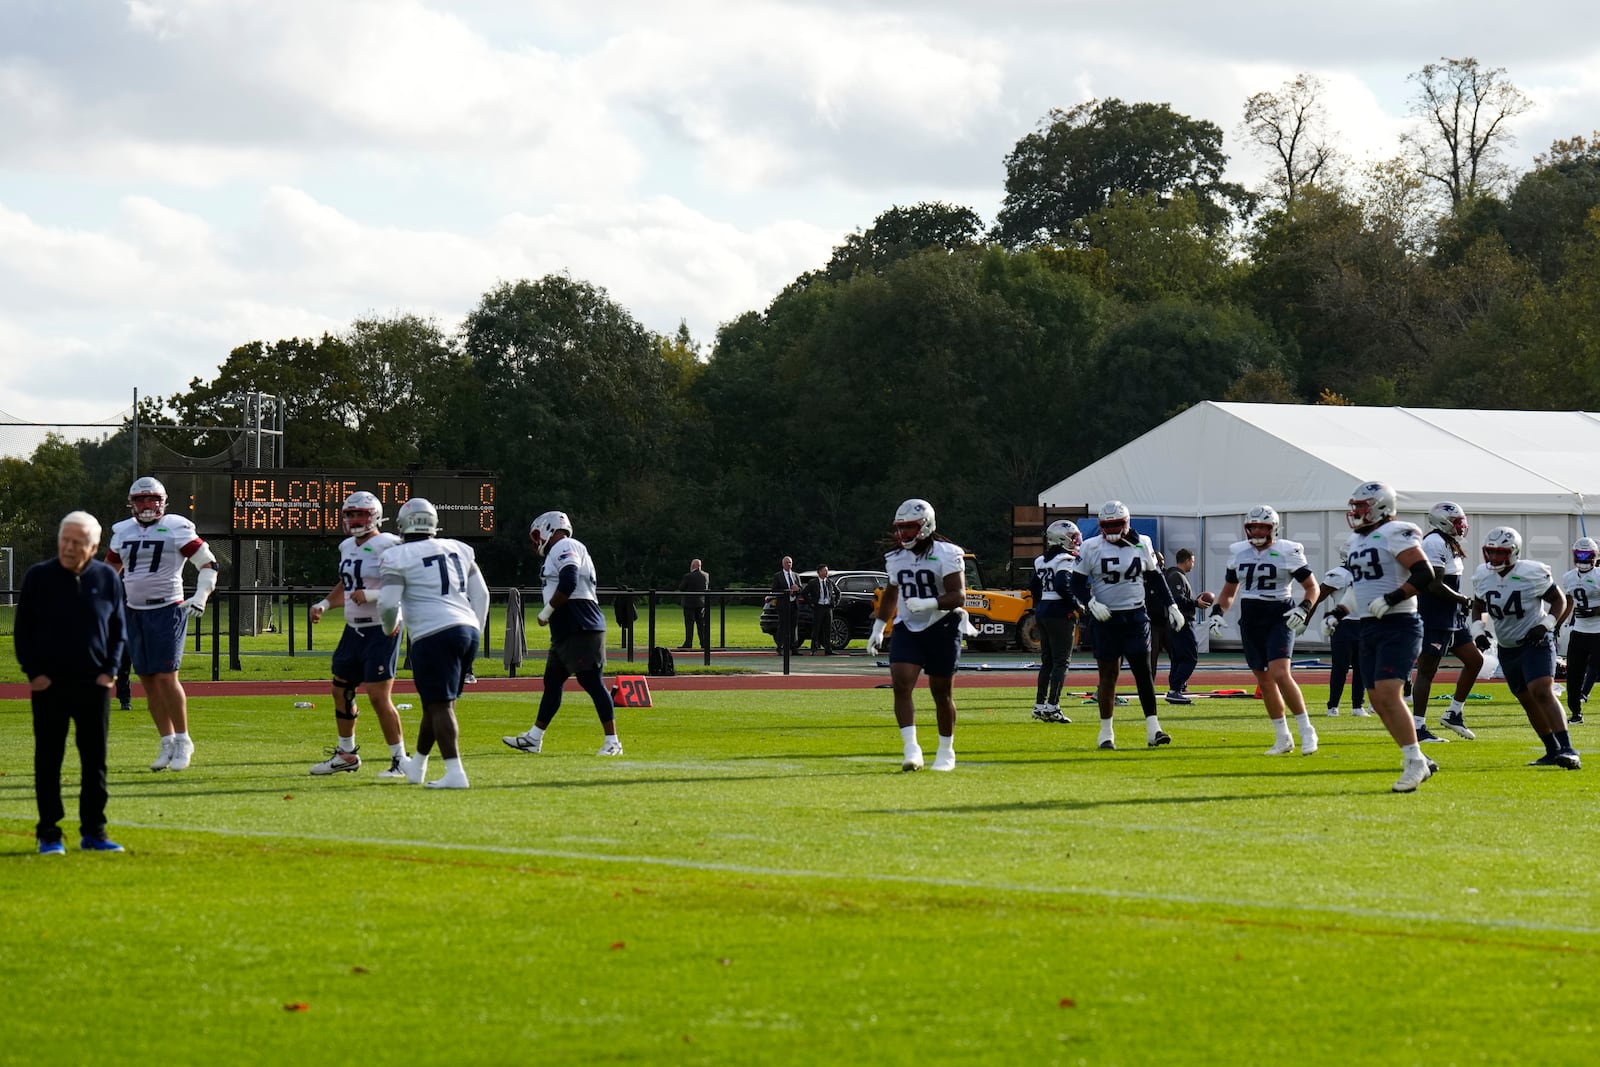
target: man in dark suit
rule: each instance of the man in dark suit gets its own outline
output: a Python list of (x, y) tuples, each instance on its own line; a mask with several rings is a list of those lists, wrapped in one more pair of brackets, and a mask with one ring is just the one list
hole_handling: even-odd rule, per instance
[(802, 590), (800, 576), (794, 571), (792, 557), (786, 556), (782, 558), (780, 571), (773, 578), (772, 591), (778, 595), (776, 605), (778, 610), (779, 624), (777, 643), (780, 650), (798, 651), (797, 603)]
[(702, 569), (702, 560), (692, 559), (690, 569), (679, 582), (678, 590), (686, 594), (681, 599), (686, 634), (684, 643), (677, 650), (693, 650), (695, 632), (698, 631), (702, 650), (709, 648), (709, 614), (705, 594), (709, 587), (709, 574)]
[(833, 655), (831, 644), (831, 626), (834, 610), (839, 601), (839, 589), (836, 581), (830, 578), (828, 567), (824, 563), (817, 568), (817, 577), (805, 585), (805, 600), (812, 605), (813, 617), (811, 644), (811, 655), (816, 655), (820, 648), (826, 655)]

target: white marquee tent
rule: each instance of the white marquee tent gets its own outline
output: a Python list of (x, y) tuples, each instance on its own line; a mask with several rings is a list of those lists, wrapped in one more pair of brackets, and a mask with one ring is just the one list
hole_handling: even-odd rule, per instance
[(1255, 504), (1271, 504), (1284, 518), (1283, 536), (1303, 543), (1318, 576), (1336, 562), (1336, 549), (1349, 533), (1344, 516), (1350, 492), (1363, 481), (1382, 480), (1396, 488), (1402, 517), (1421, 524), (1431, 504), (1452, 499), (1469, 515), (1468, 574), (1480, 559), (1481, 537), (1497, 525), (1512, 525), (1524, 535), (1524, 557), (1545, 561), (1559, 574), (1570, 566), (1569, 545), (1581, 532), (1600, 537), (1585, 524), (1586, 507), (1600, 505), (1600, 413), (1280, 405), (1203, 402), (1039, 493), (1040, 505), (1097, 507), (1108, 498), (1124, 500), (1135, 516), (1158, 519), (1157, 545), (1170, 559), (1179, 547), (1191, 547), (1198, 559), (1191, 581), (1197, 589), (1220, 589), (1229, 546), (1242, 537), (1242, 517)]

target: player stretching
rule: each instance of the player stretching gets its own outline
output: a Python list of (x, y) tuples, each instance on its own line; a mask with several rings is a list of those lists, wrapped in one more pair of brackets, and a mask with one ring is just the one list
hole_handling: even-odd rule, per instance
[[(114, 525), (105, 562), (122, 573), (126, 599), (131, 665), (143, 685), (150, 713), (160, 735), (160, 751), (150, 770), (186, 770), (195, 749), (188, 732), (186, 694), (178, 677), (189, 620), (202, 614), (219, 577), (216, 558), (188, 518), (166, 514), (167, 496), (163, 483), (148, 475), (133, 482), (128, 492), (132, 517)], [(194, 596), (184, 599), (181, 573), (186, 560), (198, 570)]]

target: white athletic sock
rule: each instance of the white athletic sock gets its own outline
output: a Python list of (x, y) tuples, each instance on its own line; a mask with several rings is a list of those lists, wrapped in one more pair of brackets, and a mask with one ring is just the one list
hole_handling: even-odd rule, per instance
[(1413, 710), (1412, 714), (1414, 725), (1415, 727), (1420, 728), (1426, 726), (1426, 716), (1418, 714)]
[(1403, 758), (1408, 761), (1424, 759), (1419, 743), (1414, 743), (1401, 747)]
[(546, 731), (535, 724), (527, 731), (527, 736), (536, 741), (541, 741)]
[(1277, 739), (1282, 742), (1287, 742), (1291, 740), (1291, 735), (1287, 718), (1281, 718), (1272, 720), (1275, 728)]
[(1457, 714), (1464, 712), (1464, 706), (1463, 702), (1452, 698), (1447, 711), (1448, 714)]
[(171, 735), (174, 742), (187, 742), (191, 739), (185, 730), (184, 732), (178, 732)]
[(337, 741), (337, 747), (340, 752), (350, 753), (356, 750), (356, 742), (354, 736), (348, 737), (340, 736)]
[(949, 736), (939, 735), (937, 751), (941, 753), (949, 752), (953, 752), (953, 735)]
[(1113, 720), (1109, 719), (1100, 720), (1099, 742), (1114, 740), (1114, 735)]
[(404, 742), (390, 744), (388, 747), (392, 756), (398, 758), (405, 758), (406, 752)]
[(1147, 740), (1153, 740), (1160, 729), (1159, 719), (1157, 715), (1149, 715), (1145, 717), (1147, 729)]
[(457, 775), (464, 774), (461, 758), (457, 757), (455, 758), (448, 758), (444, 760), (447, 775)]
[(899, 730), (904, 745), (908, 747), (914, 746), (918, 746), (916, 728), (914, 724), (913, 726), (900, 727)]

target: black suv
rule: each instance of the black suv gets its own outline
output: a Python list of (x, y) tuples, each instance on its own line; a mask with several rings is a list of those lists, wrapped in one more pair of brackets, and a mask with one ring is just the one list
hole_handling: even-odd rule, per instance
[[(830, 570), (829, 576), (839, 589), (839, 598), (834, 606), (829, 646), (835, 650), (843, 650), (852, 640), (868, 638), (872, 629), (876, 591), (888, 584), (887, 572), (866, 570)], [(816, 571), (800, 572), (802, 593), (796, 603), (798, 643), (802, 647), (809, 644), (812, 632), (813, 606), (805, 597), (803, 589), (816, 578)], [(769, 594), (765, 599), (760, 618), (760, 628), (778, 644), (778, 608), (776, 594)]]

